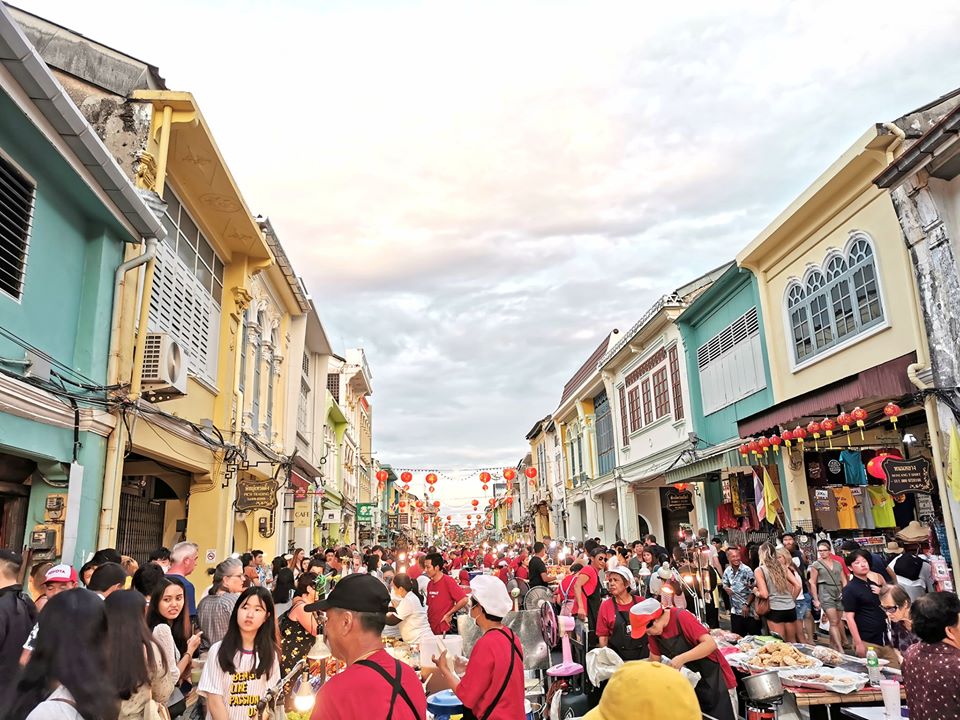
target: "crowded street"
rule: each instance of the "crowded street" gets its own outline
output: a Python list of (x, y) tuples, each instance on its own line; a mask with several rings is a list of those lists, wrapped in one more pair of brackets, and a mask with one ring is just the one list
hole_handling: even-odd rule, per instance
[(771, 2), (733, 7), (697, 0), (672, 7), (608, 0), (404, 0), (246, 3), (168, 0), (160, 6), (105, 0), (0, 2), (0, 720), (960, 720), (960, 55), (956, 51), (957, 6), (919, 13), (894, 3)]

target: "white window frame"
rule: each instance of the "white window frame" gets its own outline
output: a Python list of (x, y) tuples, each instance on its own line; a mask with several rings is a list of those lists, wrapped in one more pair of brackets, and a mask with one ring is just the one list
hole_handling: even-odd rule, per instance
[[(766, 388), (766, 375), (763, 364), (763, 355), (758, 308), (754, 306), (699, 346), (696, 353), (698, 376), (699, 376), (702, 411), (705, 416), (727, 407)], [(714, 393), (718, 382), (727, 390), (740, 390), (721, 400), (715, 400), (713, 394), (708, 395), (707, 389)], [(740, 354), (749, 348), (756, 364), (755, 372), (751, 372), (745, 358)], [(736, 370), (740, 375), (739, 385), (736, 377), (723, 376), (724, 367), (728, 370)], [(721, 372), (720, 378), (708, 377), (708, 371)], [(753, 378), (756, 382), (752, 385), (742, 382), (746, 378)]]
[[(860, 230), (850, 231), (849, 238), (842, 251), (834, 249), (828, 251), (821, 265), (808, 267), (802, 278), (791, 278), (784, 289), (782, 303), (784, 334), (791, 365), (791, 372), (795, 373), (827, 358), (890, 327), (888, 311), (885, 301), (879, 260), (874, 239), (867, 233)], [(879, 316), (865, 322), (861, 320), (854, 279), (857, 273), (872, 266)], [(833, 289), (846, 281), (848, 295), (852, 300), (854, 330), (838, 341), (833, 295)], [(813, 347), (811, 353), (801, 358), (797, 356), (792, 315), (795, 309), (805, 311), (809, 337)], [(818, 349), (814, 333), (812, 314), (813, 300), (826, 299), (826, 311), (831, 337)], [(869, 249), (869, 261), (861, 259), (855, 263), (850, 262), (852, 251), (863, 242)], [(839, 274), (835, 272), (835, 261), (838, 257), (846, 261), (846, 270)], [(817, 293), (811, 297), (810, 292)]]

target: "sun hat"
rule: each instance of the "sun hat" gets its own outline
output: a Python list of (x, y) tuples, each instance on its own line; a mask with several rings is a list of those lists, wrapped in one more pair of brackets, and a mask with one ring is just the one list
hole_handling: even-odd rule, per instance
[(44, 582), (47, 583), (71, 582), (75, 583), (79, 582), (78, 572), (73, 567), (67, 564), (60, 564), (52, 567), (46, 572)]
[(491, 575), (480, 575), (470, 580), (471, 595), (474, 601), (481, 606), (486, 613), (492, 616), (502, 618), (513, 610), (513, 602), (503, 581)]
[(903, 552), (903, 548), (894, 540), (892, 540), (887, 542), (884, 549), (885, 553), (890, 554), (900, 554)]
[(929, 528), (916, 520), (912, 520), (907, 526), (895, 535), (896, 539), (912, 544), (925, 542), (929, 537)]
[(652, 598), (648, 598), (634, 605), (630, 610), (631, 637), (634, 639), (641, 639), (646, 634), (648, 624), (662, 615), (664, 610), (660, 602)]
[(583, 715), (583, 720), (627, 720), (631, 718), (649, 718), (659, 720), (701, 720), (701, 712), (696, 695), (689, 681), (678, 671), (661, 663), (645, 661), (631, 661), (623, 664), (610, 678), (602, 694), (598, 706)]

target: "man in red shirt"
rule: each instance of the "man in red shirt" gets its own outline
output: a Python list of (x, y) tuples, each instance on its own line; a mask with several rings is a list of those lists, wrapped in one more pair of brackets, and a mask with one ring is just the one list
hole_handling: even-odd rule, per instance
[(509, 582), (509, 566), (506, 560), (502, 560), (498, 562), (497, 571), (493, 574), (502, 581), (506, 587)]
[(389, 595), (384, 584), (373, 575), (351, 574), (341, 580), (325, 600), (305, 606), (307, 612), (325, 611), (324, 635), (334, 657), (346, 662), (347, 668), (326, 682), (318, 692), (311, 720), (422, 720), (426, 715), (426, 697), (415, 671), (409, 666), (395, 659), (384, 650), (381, 637), (390, 605)]
[(427, 609), (428, 621), (432, 632), (436, 635), (442, 635), (450, 631), (453, 615), (467, 604), (468, 599), (463, 589), (450, 577), (444, 573), (442, 556), (436, 552), (424, 557), (424, 570), (429, 580), (427, 587)]
[(702, 713), (718, 720), (736, 720), (734, 708), (736, 681), (733, 671), (706, 627), (699, 622), (693, 614), (686, 610), (677, 608), (664, 608), (656, 599), (646, 599), (630, 609), (631, 635), (635, 640), (647, 636), (649, 640), (649, 659), (658, 663), (664, 654), (670, 658), (669, 665), (677, 670), (685, 666), (692, 671), (700, 674), (701, 678), (695, 689)]
[(433, 662), (462, 703), (476, 717), (488, 720), (516, 720), (524, 717), (524, 679), (523, 656), (521, 641), (512, 631), (502, 625), (502, 618), (512, 610), (513, 604), (505, 586), (492, 576), (479, 576), (471, 580), (470, 613), (483, 634), (474, 646), (462, 677), (458, 679), (450, 670), (446, 661), (446, 651), (433, 658)]
[(489, 548), (483, 558), (483, 564), (485, 568), (493, 568), (495, 560), (495, 556)]

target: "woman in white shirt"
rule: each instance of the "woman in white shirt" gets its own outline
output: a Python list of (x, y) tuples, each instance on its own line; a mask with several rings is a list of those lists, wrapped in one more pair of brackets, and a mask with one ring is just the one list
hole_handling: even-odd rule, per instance
[(117, 718), (118, 704), (108, 671), (107, 640), (107, 619), (103, 601), (92, 592), (82, 589), (72, 589), (53, 596), (45, 606), (34, 650), (27, 665), (20, 671), (19, 680), (6, 678), (7, 682), (15, 683), (8, 696), (9, 706), (3, 708), (4, 717), (13, 720), (81, 720), (85, 718)]
[(387, 625), (398, 625), (403, 642), (410, 643), (420, 643), (424, 637), (432, 636), (423, 599), (419, 591), (418, 584), (407, 575), (402, 573), (394, 576), (393, 581), (393, 590), (399, 601), (392, 612), (387, 614)]
[(239, 597), (232, 613), (227, 631), (222, 641), (212, 645), (198, 685), (198, 693), (207, 699), (207, 720), (248, 720), (251, 708), (255, 708), (269, 688), (277, 685), (281, 677), (276, 642), (276, 620), (272, 595), (265, 588), (254, 586), (245, 590)]

